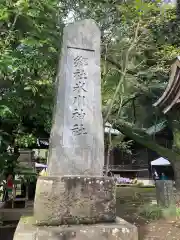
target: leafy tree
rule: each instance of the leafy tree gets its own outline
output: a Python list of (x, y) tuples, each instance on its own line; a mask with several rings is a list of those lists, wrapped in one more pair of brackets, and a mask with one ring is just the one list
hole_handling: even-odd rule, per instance
[[(52, 1), (48, 0), (38, 1), (21, 0), (11, 1), (2, 0), (0, 4), (0, 26), (1, 30), (0, 41), (0, 91), (1, 95), (0, 104), (0, 134), (1, 142), (0, 146), (1, 154), (7, 155), (6, 148), (10, 145), (14, 147), (30, 147), (36, 142), (36, 138), (40, 136), (48, 136), (51, 123), (51, 119), (53, 92), (53, 84), (55, 77), (58, 58), (58, 52), (60, 47), (62, 27), (64, 26), (63, 19), (66, 15), (65, 9), (63, 12), (58, 5), (58, 1)], [(2, 159), (0, 164), (3, 164)]]
[[(119, 64), (120, 60), (117, 55), (111, 62), (115, 67), (121, 71), (119, 84), (115, 86), (114, 95), (110, 103), (108, 111), (109, 116), (119, 130), (132, 139), (153, 150), (160, 154), (160, 155), (168, 158), (174, 167), (177, 189), (180, 190), (180, 177), (179, 132), (178, 111), (172, 112), (167, 116), (163, 116), (158, 110), (153, 109), (152, 104), (160, 95), (168, 78), (170, 66), (170, 60), (176, 57), (179, 51), (179, 36), (178, 32), (173, 30), (178, 28), (179, 19), (177, 19), (175, 9), (171, 8), (168, 9), (162, 14), (163, 7), (159, 10), (153, 3), (150, 7), (149, 4), (147, 10), (143, 11), (139, 16), (141, 24), (139, 28), (140, 36), (142, 35), (144, 39), (138, 39), (138, 41), (133, 49), (131, 47), (135, 38), (128, 38), (130, 39), (128, 47), (125, 51), (125, 56), (128, 54), (129, 59), (137, 64), (137, 73), (132, 71), (134, 69), (130, 69), (130, 75), (128, 71), (122, 73), (123, 63)], [(174, 137), (173, 149), (170, 150), (159, 145), (147, 134), (146, 129), (148, 126), (163, 120), (166, 119), (172, 130)], [(134, 83), (138, 82), (138, 88), (135, 88), (129, 83), (129, 79), (133, 79)], [(130, 60), (124, 67), (125, 70), (134, 65)], [(134, 97), (131, 96), (129, 90), (133, 89)], [(130, 26), (133, 26), (133, 22), (136, 20), (134, 16)], [(132, 117), (135, 125), (130, 124)], [(132, 114), (128, 114), (130, 109), (133, 109)], [(143, 65), (139, 63), (142, 56)], [(136, 30), (139, 24), (135, 23), (135, 28)], [(141, 52), (141, 56), (139, 58), (137, 52)], [(119, 114), (120, 106), (122, 108), (120, 116)], [(137, 129), (141, 127), (142, 125), (145, 129)], [(127, 58), (122, 56), (123, 61)], [(129, 48), (131, 51), (131, 56), (129, 53)], [(145, 35), (141, 34), (145, 31)], [(120, 82), (123, 78), (124, 82)], [(123, 104), (123, 102), (127, 103), (129, 104)], [(120, 42), (123, 47), (125, 46)], [(120, 97), (118, 94), (120, 91)], [(150, 19), (149, 21), (146, 16)], [(126, 79), (128, 82), (125, 83)], [(138, 89), (140, 90), (138, 94)], [(123, 93), (121, 90), (122, 87)], [(135, 98), (136, 104), (134, 101)]]
[[(175, 134), (179, 126), (173, 124), (172, 113), (167, 117), (152, 107), (153, 102), (160, 96), (168, 80), (170, 61), (179, 53), (179, 21), (178, 17), (179, 2), (176, 9), (170, 5), (159, 5), (161, 1), (144, 1), (136, 0), (132, 1), (104, 0), (92, 1), (88, 0), (64, 1), (43, 0), (37, 1), (22, 0), (10, 1), (2, 0), (0, 4), (0, 25), (1, 31), (0, 40), (0, 89), (1, 93), (0, 108), (0, 146), (1, 154), (6, 154), (6, 149), (8, 145), (25, 147), (34, 145), (37, 136), (49, 136), (51, 121), (51, 115), (53, 103), (53, 88), (63, 27), (68, 21), (88, 18), (92, 18), (96, 20), (102, 32), (102, 89), (104, 122), (109, 121), (123, 133), (132, 139), (168, 158), (174, 164), (179, 164), (179, 143), (174, 141), (175, 148), (169, 150), (155, 143), (148, 134), (147, 130), (150, 126), (167, 121)], [(176, 171), (178, 187), (180, 190), (180, 171)], [(124, 148), (124, 142), (120, 145)]]
[[(122, 1), (113, 1), (114, 5), (109, 1), (98, 1), (95, 7), (91, 1), (85, 2), (81, 0), (79, 4), (72, 6), (74, 13), (75, 19), (79, 19), (83, 16), (94, 18), (98, 22), (102, 32), (102, 81), (103, 109), (104, 121), (109, 121), (125, 135), (160, 154), (160, 155), (168, 158), (172, 163), (174, 167), (176, 178), (177, 188), (180, 189), (179, 152), (176, 150), (179, 149), (179, 138), (177, 134), (179, 131), (179, 124), (174, 124), (173, 115), (177, 119), (178, 113), (172, 113), (168, 116), (164, 116), (159, 110), (152, 107), (153, 102), (160, 96), (168, 80), (171, 60), (177, 56), (179, 51), (179, 34), (178, 3), (176, 8), (172, 5), (160, 5), (160, 1), (149, 2), (151, 1), (144, 2), (137, 0), (135, 1), (128, 1), (128, 4)], [(169, 124), (174, 134), (174, 147), (170, 150), (157, 144), (151, 136), (148, 136), (147, 128), (165, 121)], [(108, 18), (107, 14), (112, 10), (113, 16)]]

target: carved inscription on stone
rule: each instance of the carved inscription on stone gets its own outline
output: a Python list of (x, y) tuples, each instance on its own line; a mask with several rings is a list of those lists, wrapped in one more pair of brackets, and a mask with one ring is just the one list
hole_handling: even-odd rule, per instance
[(70, 144), (70, 142), (74, 145), (77, 141), (79, 137), (81, 137), (90, 134), (88, 131), (87, 124), (93, 115), (93, 104), (92, 100), (93, 84), (89, 81), (91, 81), (90, 76), (90, 69), (92, 69), (92, 59), (94, 52), (83, 49), (77, 49), (68, 47), (68, 62), (70, 63), (69, 70), (73, 71), (68, 75), (69, 77), (67, 84), (66, 95), (67, 99), (66, 110), (67, 110), (66, 114), (65, 123), (68, 123), (68, 128), (67, 125), (65, 130), (66, 134), (63, 138), (64, 145)]

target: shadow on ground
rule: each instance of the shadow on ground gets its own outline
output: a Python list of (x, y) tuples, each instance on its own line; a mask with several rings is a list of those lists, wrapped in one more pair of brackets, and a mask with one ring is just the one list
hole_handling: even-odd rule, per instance
[(18, 221), (15, 221), (11, 222), (3, 222), (5, 223), (1, 226), (0, 227), (0, 240), (13, 240), (14, 232), (15, 234), (16, 227), (18, 223)]
[(126, 187), (121, 187), (117, 188), (117, 216), (118, 216), (133, 224), (135, 224), (138, 228), (139, 236), (139, 240), (143, 240), (146, 238), (147, 230), (147, 220), (140, 216), (139, 214), (140, 210), (145, 204), (150, 204), (154, 199), (155, 201), (155, 189), (153, 188), (146, 188)]

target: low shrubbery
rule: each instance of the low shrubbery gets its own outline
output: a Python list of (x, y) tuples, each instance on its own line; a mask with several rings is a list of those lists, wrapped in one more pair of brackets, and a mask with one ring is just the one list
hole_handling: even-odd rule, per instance
[(179, 208), (174, 205), (171, 206), (167, 208), (164, 208), (156, 204), (146, 204), (140, 208), (139, 211), (139, 215), (149, 220), (156, 220), (162, 218), (169, 218), (174, 217), (179, 218), (180, 216), (180, 208)]

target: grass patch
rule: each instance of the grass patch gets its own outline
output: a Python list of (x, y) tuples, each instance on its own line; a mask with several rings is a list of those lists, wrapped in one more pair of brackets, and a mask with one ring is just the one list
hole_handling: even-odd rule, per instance
[(167, 218), (176, 217), (180, 217), (180, 212), (178, 208), (177, 209), (175, 205), (173, 205), (168, 208), (164, 208), (155, 204), (154, 205), (150, 204), (145, 204), (145, 205), (140, 207), (138, 213), (139, 215), (148, 220), (169, 219)]
[(143, 188), (149, 190), (150, 189), (154, 189), (155, 187), (155, 185), (150, 185), (146, 186), (142, 185), (144, 186), (138, 186), (139, 188)]
[(127, 197), (133, 197), (135, 193), (138, 193), (142, 195), (151, 194), (153, 195), (151, 196), (155, 196), (155, 188), (146, 188), (130, 187), (117, 187), (117, 197), (121, 198), (122, 196), (122, 198)]

